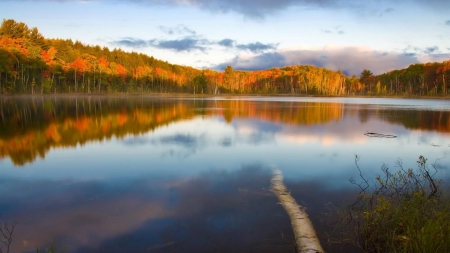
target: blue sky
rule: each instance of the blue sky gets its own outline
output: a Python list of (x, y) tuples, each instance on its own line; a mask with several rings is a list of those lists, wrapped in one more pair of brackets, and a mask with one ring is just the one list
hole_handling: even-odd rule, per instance
[(136, 51), (176, 64), (221, 70), (228, 64), (237, 69), (249, 70), (264, 69), (288, 65), (307, 64), (343, 71), (347, 74), (360, 74), (364, 68), (378, 74), (419, 62), (440, 62), (450, 59), (450, 1), (444, 0), (254, 0), (65, 0), (0, 0), (0, 17), (26, 23), (31, 27), (37, 27), (46, 38), (70, 38), (88, 44), (120, 48), (126, 51)]

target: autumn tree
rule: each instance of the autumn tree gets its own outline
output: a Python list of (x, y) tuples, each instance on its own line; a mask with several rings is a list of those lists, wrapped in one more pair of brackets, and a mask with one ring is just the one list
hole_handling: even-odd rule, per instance
[(28, 38), (30, 34), (30, 30), (26, 24), (22, 22), (19, 23), (12, 19), (3, 19), (3, 21), (0, 27), (0, 36), (4, 36), (12, 38)]
[(231, 93), (232, 89), (232, 88), (234, 76), (234, 72), (232, 66), (228, 65), (225, 69), (224, 71), (224, 75), (223, 80), (224, 86), (230, 90)]
[(6, 50), (0, 49), (0, 94), (3, 94), (4, 92), (4, 85), (2, 82), (2, 75), (4, 72), (6, 76), (7, 74), (7, 73), (10, 69), (11, 63), (12, 65), (12, 60), (9, 54)]
[(86, 69), (86, 64), (85, 60), (80, 57), (77, 57), (75, 61), (71, 63), (71, 67), (74, 71), (74, 80), (75, 92), (77, 92), (78, 83), (77, 78), (77, 72), (80, 73), (82, 73), (83, 79), (83, 83), (84, 81), (84, 73)]
[(200, 75), (196, 76), (193, 81), (193, 92), (194, 94), (198, 93), (202, 94), (206, 92), (207, 86), (207, 78), (205, 75), (204, 70)]
[(365, 69), (361, 72), (360, 77), (360, 81), (365, 87), (366, 89), (367, 87), (369, 88), (367, 92), (369, 93), (372, 92), (372, 85), (374, 84), (375, 80), (375, 78), (373, 74), (370, 70), (366, 69)]
[(106, 60), (106, 58), (102, 56), (98, 60), (99, 78), (98, 90), (100, 93), (102, 86), (102, 73), (107, 73), (109, 69), (108, 68), (110, 63)]
[(448, 87), (446, 82), (448, 81), (448, 78), (446, 78), (450, 73), (450, 60), (448, 61), (443, 62), (441, 67), (437, 70), (438, 73), (442, 75), (442, 95), (446, 96), (448, 93)]
[(30, 28), (24, 23), (9, 19), (3, 21), (0, 26), (0, 92), (21, 93), (34, 93), (35, 87), (47, 87), (53, 91), (70, 92), (73, 86), (78, 93), (80, 84), (84, 91), (91, 93), (91, 80), (93, 92), (126, 92), (130, 91), (151, 92), (188, 92), (216, 94), (222, 92), (237, 93), (331, 95), (364, 94), (415, 95), (448, 95), (450, 74), (450, 61), (439, 63), (412, 64), (408, 68), (395, 70), (376, 76), (369, 70), (363, 70), (359, 78), (347, 76), (341, 72), (309, 65), (288, 66), (257, 71), (244, 71), (228, 66), (221, 72), (210, 70), (200, 70), (192, 67), (175, 65), (141, 53), (127, 52), (120, 49), (111, 50), (107, 47), (92, 46), (68, 39), (48, 39), (41, 35), (37, 28)]

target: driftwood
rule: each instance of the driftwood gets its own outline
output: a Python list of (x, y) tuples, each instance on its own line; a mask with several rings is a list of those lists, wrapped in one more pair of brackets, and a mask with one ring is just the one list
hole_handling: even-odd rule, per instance
[(271, 187), (272, 191), (278, 198), (281, 203), (288, 214), (290, 218), (296, 242), (297, 248), (297, 252), (302, 253), (314, 253), (325, 252), (321, 246), (318, 238), (311, 222), (304, 208), (296, 203), (295, 199), (291, 196), (283, 182), (283, 176), (281, 171), (277, 168), (273, 168), (273, 176), (271, 182), (272, 186)]
[(388, 138), (396, 138), (397, 136), (395, 135), (385, 134), (370, 132), (367, 131), (364, 135), (370, 137)]

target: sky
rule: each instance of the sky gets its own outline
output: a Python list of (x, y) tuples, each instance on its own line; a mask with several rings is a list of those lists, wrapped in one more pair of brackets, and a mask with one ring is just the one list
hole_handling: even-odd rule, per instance
[(375, 74), (380, 74), (396, 69), (405, 68), (414, 63), (439, 62), (450, 60), (450, 1), (443, 0), (258, 0), (35, 0), (0, 0), (0, 18), (24, 22), (30, 27), (37, 27), (45, 37), (77, 40), (85, 44), (104, 46), (143, 53), (171, 63), (203, 69), (207, 68), (222, 71), (228, 65), (241, 70), (257, 70), (290, 65), (311, 65), (342, 71), (346, 74), (359, 76), (363, 69), (368, 69)]

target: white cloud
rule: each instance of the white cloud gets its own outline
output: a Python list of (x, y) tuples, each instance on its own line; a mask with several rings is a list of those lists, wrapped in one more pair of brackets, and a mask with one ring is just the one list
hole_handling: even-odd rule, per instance
[(238, 56), (224, 63), (218, 65), (216, 69), (222, 69), (225, 65), (231, 65), (234, 69), (253, 70), (267, 69), (273, 67), (282, 67), (288, 65), (312, 65), (331, 69), (336, 71), (340, 69), (344, 73), (348, 75), (356, 74), (358, 77), (362, 70), (367, 69), (371, 70), (375, 74), (381, 74), (393, 70), (407, 67), (411, 64), (419, 62), (419, 58), (414, 54), (409, 54), (394, 52), (389, 52), (379, 51), (363, 47), (347, 47), (327, 46), (323, 48), (301, 49), (290, 49), (278, 50), (275, 52), (265, 53), (254, 55)]

